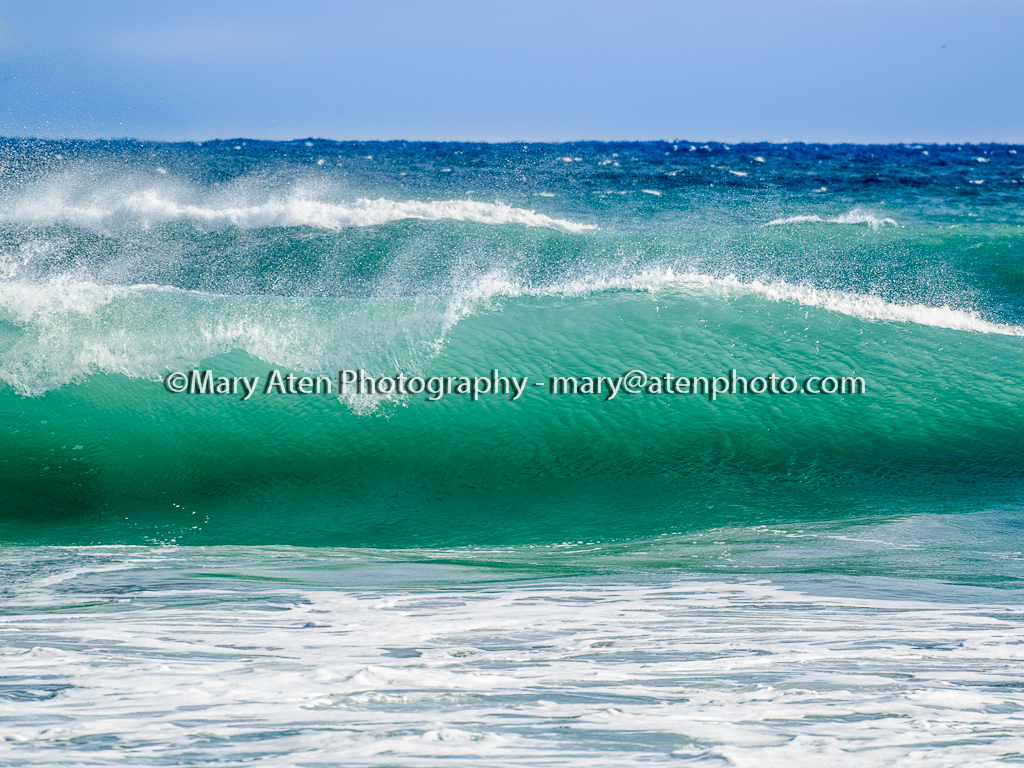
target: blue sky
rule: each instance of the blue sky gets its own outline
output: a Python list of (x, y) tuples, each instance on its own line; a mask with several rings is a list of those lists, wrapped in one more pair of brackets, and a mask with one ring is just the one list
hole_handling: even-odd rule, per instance
[(1009, 0), (954, 2), (905, 0), (677, 1), (498, 0), (229, 2), (0, 1), (0, 136), (130, 137), (175, 140), (245, 137), (283, 139), (313, 136), (334, 139), (509, 140), (650, 139), (890, 142), (1024, 142), (1024, 2)]

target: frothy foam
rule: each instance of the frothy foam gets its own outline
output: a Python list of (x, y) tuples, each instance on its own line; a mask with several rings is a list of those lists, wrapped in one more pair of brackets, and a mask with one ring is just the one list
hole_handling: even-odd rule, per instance
[[(53, 696), (8, 707), (0, 752), (6, 764), (80, 764), (84, 743), (117, 743), (120, 750), (95, 750), (91, 765), (116, 765), (125, 753), (136, 763), (250, 764), (257, 743), (262, 765), (330, 764), (342, 753), (360, 765), (628, 766), (659, 761), (684, 765), (869, 767), (878, 765), (995, 766), (1021, 751), (1019, 689), (1021, 606), (1011, 591), (999, 600), (979, 588), (942, 588), (929, 581), (818, 575), (787, 589), (767, 578), (620, 576), (573, 578), (573, 571), (602, 557), (603, 551), (578, 552), (560, 580), (523, 578), (524, 570), (496, 569), (520, 580), (503, 583), (457, 550), (406, 552), (237, 547), (226, 548), (8, 548), (6, 626), (21, 639), (0, 657), (10, 687)], [(426, 588), (391, 587), (412, 569)], [(440, 587), (428, 580), (443, 572), (454, 586)], [(693, 551), (678, 544), (671, 556), (688, 560)], [(546, 561), (551, 550), (536, 547), (528, 558)], [(33, 577), (58, 572), (58, 586)]]
[(538, 212), (505, 204), (465, 200), (422, 201), (416, 200), (398, 201), (381, 198), (372, 200), (363, 198), (351, 203), (332, 203), (301, 196), (297, 196), (246, 206), (207, 206), (182, 203), (164, 196), (152, 189), (109, 202), (80, 205), (49, 199), (21, 203), (11, 212), (0, 215), (4, 220), (37, 225), (67, 224), (108, 233), (132, 226), (147, 227), (173, 221), (195, 221), (212, 228), (232, 226), (245, 229), (305, 226), (336, 231), (348, 227), (368, 227), (406, 219), (431, 221), (450, 220), (494, 225), (515, 224), (531, 227), (543, 227), (573, 233), (596, 229), (595, 226), (554, 218)]

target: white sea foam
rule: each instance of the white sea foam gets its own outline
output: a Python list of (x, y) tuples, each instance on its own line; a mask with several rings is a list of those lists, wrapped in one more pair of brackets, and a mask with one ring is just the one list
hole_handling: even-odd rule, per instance
[[(171, 763), (280, 766), (347, 763), (386, 766), (512, 765), (641, 766), (658, 760), (693, 766), (860, 766), (926, 764), (934, 768), (994, 765), (1024, 751), (1024, 722), (1019, 705), (1021, 607), (1013, 594), (985, 603), (950, 589), (932, 596), (917, 582), (912, 597), (900, 597), (901, 584), (846, 577), (847, 597), (816, 594), (759, 579), (665, 579), (494, 583), (494, 573), (478, 572), (487, 586), (406, 589), (375, 586), (414, 571), (423, 580), (430, 566), (387, 562), (395, 556), (232, 547), (195, 549), (85, 548), (10, 553), (25, 568), (7, 588), (0, 667), (10, 698), (0, 701), (4, 724), (0, 760), (5, 764), (67, 764), (156, 766)], [(354, 566), (364, 576), (351, 588), (333, 586)], [(296, 586), (329, 574), (322, 587)]]
[(885, 225), (898, 226), (897, 221), (889, 217), (879, 217), (869, 212), (855, 208), (848, 212), (834, 217), (823, 218), (817, 215), (799, 215), (775, 219), (768, 222), (766, 226), (788, 225), (806, 223), (857, 224), (867, 224), (875, 230)]
[(331, 230), (353, 227), (368, 227), (406, 219), (464, 221), (493, 225), (516, 224), (531, 227), (543, 227), (574, 233), (595, 229), (595, 226), (551, 217), (542, 213), (505, 204), (466, 200), (421, 201), (417, 200), (359, 199), (350, 203), (326, 202), (303, 196), (295, 196), (271, 200), (252, 205), (203, 205), (181, 202), (154, 190), (147, 190), (110, 201), (95, 203), (72, 203), (46, 196), (22, 201), (11, 210), (0, 215), (3, 220), (40, 225), (63, 223), (104, 232), (114, 232), (131, 225), (146, 227), (173, 221), (194, 221), (210, 228), (230, 226), (250, 229), (305, 226)]

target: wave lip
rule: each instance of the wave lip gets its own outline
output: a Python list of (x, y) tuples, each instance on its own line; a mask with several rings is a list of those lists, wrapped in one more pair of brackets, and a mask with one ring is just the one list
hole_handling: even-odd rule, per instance
[(297, 370), (332, 371), (349, 364), (370, 369), (390, 364), (414, 372), (440, 352), (450, 329), (492, 296), (519, 295), (522, 291), (506, 272), (499, 269), (455, 284), (449, 295), (364, 301), (294, 297), (220, 295), (156, 284), (108, 285), (63, 276), (39, 283), (20, 280), (0, 281), (0, 379), (20, 394), (34, 397), (95, 373), (114, 373), (154, 380), (169, 369), (194, 366), (204, 359), (238, 349), (264, 362)]
[(452, 220), (494, 225), (518, 224), (530, 227), (543, 227), (573, 233), (596, 229), (596, 226), (551, 217), (542, 213), (505, 204), (466, 200), (421, 201), (417, 200), (398, 201), (381, 198), (372, 200), (361, 198), (352, 203), (332, 203), (299, 196), (247, 206), (206, 206), (180, 203), (162, 196), (154, 190), (147, 190), (107, 204), (77, 205), (48, 200), (19, 205), (14, 214), (2, 217), (13, 222), (43, 225), (66, 223), (78, 227), (109, 231), (134, 223), (145, 227), (172, 221), (196, 221), (211, 227), (231, 226), (246, 229), (305, 226), (329, 230), (374, 226), (400, 220), (415, 219), (429, 221)]
[(54, 317), (74, 314), (86, 316), (120, 298), (136, 296), (145, 292), (168, 293), (195, 293), (178, 289), (172, 286), (152, 284), (114, 285), (102, 285), (88, 281), (75, 281), (65, 276), (42, 284), (27, 283), (18, 281), (0, 282), (0, 310), (20, 324), (44, 321)]
[(878, 320), (911, 323), (945, 329), (1024, 337), (1024, 327), (986, 321), (975, 312), (952, 308), (947, 305), (939, 307), (928, 306), (920, 303), (912, 304), (891, 303), (877, 296), (788, 284), (784, 282), (764, 284), (757, 280), (745, 285), (736, 280), (737, 286), (776, 301), (791, 301), (807, 306), (816, 307), (866, 320)]
[(0, 353), (0, 378), (22, 395), (40, 395), (96, 372), (118, 373), (137, 378), (153, 378), (169, 368), (193, 365), (205, 358), (239, 349), (265, 362), (298, 370), (318, 371), (358, 365), (369, 369), (386, 363), (417, 370), (441, 351), (452, 328), (496, 297), (567, 297), (607, 291), (653, 292), (678, 290), (728, 299), (745, 296), (821, 309), (868, 321), (889, 321), (952, 330), (1024, 338), (1024, 327), (990, 321), (972, 311), (944, 306), (893, 303), (878, 296), (783, 282), (744, 281), (732, 275), (723, 277), (659, 267), (636, 272), (593, 274), (535, 287), (500, 267), (453, 285), (451, 293), (426, 300), (350, 302), (306, 298), (223, 296), (152, 284), (105, 285), (63, 277), (44, 283), (13, 281), (0, 283), (0, 340), (9, 346)]
[[(541, 292), (547, 294), (577, 295), (607, 290), (655, 291), (674, 286), (727, 294), (753, 294), (775, 301), (784, 301), (831, 311), (865, 320), (903, 322), (945, 329), (1020, 337), (1024, 337), (1024, 327), (987, 321), (976, 312), (947, 306), (936, 307), (923, 304), (902, 304), (890, 302), (878, 296), (792, 284), (781, 281), (767, 283), (757, 280), (745, 282), (734, 276), (718, 277), (695, 272), (678, 272), (671, 268), (652, 268), (633, 275), (614, 275), (580, 279), (564, 283)], [(520, 291), (509, 295), (519, 295)]]

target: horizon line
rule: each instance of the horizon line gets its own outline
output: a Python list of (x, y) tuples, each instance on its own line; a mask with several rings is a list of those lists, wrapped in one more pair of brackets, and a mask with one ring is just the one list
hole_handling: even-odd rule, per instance
[(357, 138), (336, 139), (319, 136), (294, 137), (289, 139), (263, 138), (242, 135), (199, 139), (160, 139), (131, 136), (74, 136), (52, 137), (17, 135), (0, 135), (0, 141), (75, 142), (131, 142), (161, 144), (202, 144), (238, 141), (267, 143), (326, 142), (337, 144), (380, 143), (514, 145), (518, 144), (535, 145), (602, 144), (673, 144), (738, 146), (743, 145), (765, 145), (890, 146), (929, 146), (936, 147), (993, 145), (998, 146), (1024, 146), (1024, 142), (1015, 142), (984, 140), (956, 141), (931, 141), (913, 140), (891, 141), (836, 141), (799, 139), (785, 140), (744, 140), (734, 141), (714, 139), (701, 140), (678, 138), (629, 138), (607, 139), (597, 138), (554, 140), (520, 139), (498, 140), (465, 139)]

